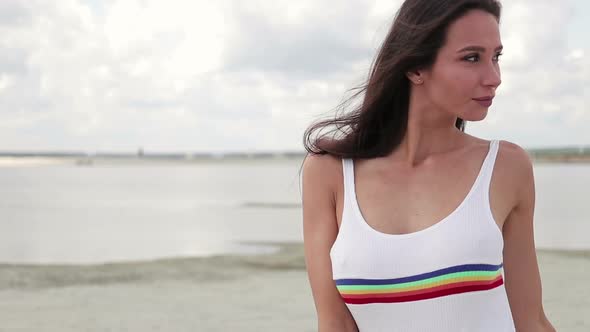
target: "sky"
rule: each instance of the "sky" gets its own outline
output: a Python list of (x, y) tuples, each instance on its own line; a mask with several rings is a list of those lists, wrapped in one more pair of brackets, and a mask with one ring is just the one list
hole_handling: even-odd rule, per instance
[[(315, 120), (326, 117), (348, 95), (346, 91), (361, 84), (401, 2), (397, 0), (349, 1), (321, 0), (167, 0), (1, 0), (0, 8), (0, 151), (41, 151), (134, 152), (141, 147), (145, 153), (208, 152), (303, 151), (303, 131)], [(586, 36), (590, 28), (590, 2), (582, 0), (504, 0), (500, 29), (504, 50), (501, 59), (502, 83), (486, 118), (478, 122), (467, 122), (466, 133), (486, 139), (504, 139), (526, 148), (590, 145), (590, 39)]]

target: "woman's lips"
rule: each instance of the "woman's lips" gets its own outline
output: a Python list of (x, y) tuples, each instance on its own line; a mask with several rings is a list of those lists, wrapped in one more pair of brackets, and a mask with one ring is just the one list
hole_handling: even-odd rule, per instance
[(479, 104), (484, 107), (489, 107), (493, 104), (492, 103), (493, 98), (489, 98), (491, 99), (472, 99)]

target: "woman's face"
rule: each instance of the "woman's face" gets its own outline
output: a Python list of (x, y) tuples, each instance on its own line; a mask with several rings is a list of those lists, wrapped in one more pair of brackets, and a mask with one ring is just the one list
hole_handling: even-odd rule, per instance
[(493, 15), (480, 10), (471, 10), (451, 24), (448, 30), (445, 44), (439, 51), (433, 67), (425, 73), (425, 88), (431, 102), (437, 107), (453, 115), (469, 121), (479, 121), (486, 117), (489, 105), (481, 104), (473, 99), (494, 96), (497, 87), (502, 83), (498, 58), (502, 48), (501, 43), (498, 23)]

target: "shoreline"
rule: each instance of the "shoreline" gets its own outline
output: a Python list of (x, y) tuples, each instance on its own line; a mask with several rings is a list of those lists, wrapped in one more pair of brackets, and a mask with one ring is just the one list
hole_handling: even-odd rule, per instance
[[(254, 248), (258, 247), (268, 249), (258, 252), (254, 251), (242, 253), (238, 252), (232, 252), (216, 253), (208, 255), (196, 256), (175, 256), (137, 260), (121, 260), (109, 262), (90, 263), (16, 263), (0, 262), (0, 270), (7, 268), (27, 268), (31, 269), (40, 268), (90, 268), (124, 266), (124, 265), (135, 266), (143, 266), (153, 264), (161, 264), (188, 263), (203, 264), (215, 262), (217, 264), (250, 264), (271, 267), (275, 264), (274, 268), (279, 268), (283, 265), (287, 268), (294, 268), (305, 269), (303, 250), (303, 242), (297, 241), (281, 241), (277, 242), (265, 241), (237, 241), (236, 244)], [(537, 255), (553, 255), (565, 257), (590, 259), (590, 249), (566, 249), (536, 248)], [(284, 265), (285, 261), (290, 259), (290, 264)]]
[(234, 279), (238, 276), (257, 270), (284, 271), (292, 270), (305, 271), (303, 244), (299, 242), (240, 242), (245, 244), (274, 246), (278, 249), (270, 253), (266, 252), (253, 254), (239, 254), (229, 253), (204, 256), (159, 258), (149, 260), (88, 264), (26, 264), (0, 263), (0, 290), (13, 288), (24, 289), (30, 289), (60, 287), (76, 285), (101, 284), (150, 281), (166, 279), (179, 280), (185, 279), (202, 282)]
[[(36, 289), (82, 285), (104, 285), (115, 283), (148, 282), (159, 280), (189, 280), (202, 282), (226, 280), (233, 280), (245, 275), (262, 271), (297, 271), (306, 272), (303, 242), (287, 242), (244, 241), (239, 244), (269, 247), (276, 247), (271, 252), (249, 253), (224, 253), (205, 256), (185, 256), (100, 263), (78, 264), (40, 264), (0, 263), (0, 290), (11, 289)], [(573, 260), (587, 261), (590, 267), (590, 250), (537, 249), (538, 261)], [(587, 276), (590, 278), (590, 268)]]
[[(226, 331), (239, 330), (245, 332), (273, 331), (279, 329), (284, 332), (311, 332), (317, 330), (315, 309), (305, 267), (303, 244), (299, 242), (247, 242), (253, 244), (276, 245), (281, 249), (273, 253), (245, 255), (224, 254), (204, 257), (155, 259), (149, 261), (99, 264), (82, 266), (62, 265), (43, 266), (6, 264), (0, 265), (0, 320), (5, 331), (40, 330), (51, 332), (100, 331), (109, 330), (144, 331)], [(545, 312), (557, 330), (577, 332), (590, 330), (590, 318), (582, 314), (590, 310), (590, 299), (587, 282), (590, 278), (590, 251), (538, 250), (537, 254), (543, 287), (543, 300)]]
[[(229, 164), (237, 162), (244, 163), (290, 163), (294, 161), (302, 161), (305, 156), (277, 155), (269, 156), (245, 157), (244, 156), (234, 157), (197, 157), (173, 158), (154, 156), (123, 156), (119, 157), (107, 156), (0, 156), (0, 168), (7, 167), (24, 167), (54, 165), (69, 165), (82, 167), (103, 166), (124, 166), (131, 165), (136, 166), (144, 165), (148, 166), (161, 165), (172, 165)], [(590, 164), (590, 156), (584, 155), (570, 155), (558, 156), (552, 155), (540, 156), (530, 155), (532, 163), (537, 165), (550, 164)]]

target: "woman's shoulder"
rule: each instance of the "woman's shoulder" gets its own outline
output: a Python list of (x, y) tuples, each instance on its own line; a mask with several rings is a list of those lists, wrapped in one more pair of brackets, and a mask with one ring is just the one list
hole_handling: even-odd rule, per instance
[[(532, 163), (532, 160), (528, 152), (518, 144), (507, 140), (495, 139), (498, 145), (498, 149), (496, 159), (496, 163), (499, 163), (508, 168), (514, 170), (522, 170), (530, 167)], [(470, 138), (476, 143), (474, 144), (487, 148), (491, 144), (491, 140), (486, 140), (472, 136)]]
[(341, 167), (342, 163), (342, 158), (338, 156), (335, 156), (331, 154), (325, 154), (307, 153), (304, 158), (304, 169), (309, 168), (317, 170), (327, 170), (331, 169), (335, 167)]
[[(493, 170), (495, 181), (504, 182), (506, 186), (513, 187), (522, 185), (524, 181), (530, 181), (533, 175), (533, 163), (529, 153), (523, 147), (516, 143), (508, 140), (496, 139), (497, 143), (497, 151), (494, 164), (494, 170)], [(473, 142), (473, 146), (478, 146), (478, 148), (486, 149), (491, 145), (491, 140), (487, 140), (471, 136)]]
[(317, 154), (309, 153), (304, 157), (303, 168), (303, 175), (312, 182), (323, 185), (326, 185), (334, 189), (342, 177), (342, 158), (340, 157), (329, 154)]
[(506, 168), (513, 171), (513, 172), (520, 173), (529, 171), (532, 167), (532, 159), (529, 153), (522, 147), (518, 144), (510, 141), (504, 140), (499, 140), (498, 145), (497, 162), (501, 164)]
[(514, 207), (522, 201), (527, 199), (534, 194), (534, 172), (532, 159), (526, 150), (518, 144), (507, 140), (500, 140), (495, 164), (493, 174), (495, 184), (507, 199), (511, 200), (510, 206)]

